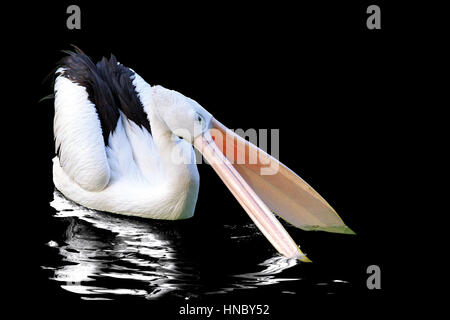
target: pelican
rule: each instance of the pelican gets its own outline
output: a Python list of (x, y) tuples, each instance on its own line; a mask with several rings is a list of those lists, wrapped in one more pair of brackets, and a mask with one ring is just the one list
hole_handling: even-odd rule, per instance
[(199, 150), (257, 226), (278, 252), (288, 258), (293, 258), (306, 262), (310, 261), (287, 232), (273, 212), (291, 224), (304, 230), (318, 230), (349, 234), (353, 233), (325, 200), (301, 178), (273, 157), (234, 133), (218, 121), (197, 102), (176, 91), (157, 85), (151, 86), (132, 69), (124, 66), (112, 55), (95, 64), (87, 55), (77, 48), (62, 59), (55, 73), (54, 94), (54, 131), (56, 155), (53, 159), (53, 179), (55, 187), (67, 198), (87, 208), (119, 214), (146, 218), (173, 220), (191, 218), (194, 213), (199, 191), (199, 178), (193, 146)]

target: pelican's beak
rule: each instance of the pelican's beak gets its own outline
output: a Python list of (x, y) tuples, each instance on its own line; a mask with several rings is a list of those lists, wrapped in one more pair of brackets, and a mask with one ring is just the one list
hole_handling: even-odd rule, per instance
[(277, 250), (281, 254), (288, 258), (295, 258), (305, 262), (311, 262), (293, 240), (275, 216), (272, 211), (293, 225), (305, 230), (318, 230), (341, 233), (353, 233), (343, 222), (331, 206), (302, 179), (276, 159), (239, 136), (213, 118), (211, 129), (196, 137), (193, 144), (203, 155), (248, 214), (256, 225)]

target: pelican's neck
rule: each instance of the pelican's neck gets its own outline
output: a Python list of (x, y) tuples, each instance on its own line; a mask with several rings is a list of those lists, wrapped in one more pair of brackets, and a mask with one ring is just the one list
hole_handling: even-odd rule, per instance
[[(133, 83), (149, 119), (154, 144), (158, 150), (162, 173), (161, 174), (164, 178), (164, 184), (160, 186), (163, 195), (160, 202), (160, 206), (170, 208), (174, 215), (182, 217), (189, 217), (193, 215), (197, 198), (199, 186), (199, 176), (196, 165), (194, 153), (191, 145), (175, 137), (165, 122), (161, 117), (157, 109), (155, 101), (155, 89), (143, 80), (136, 72)], [(191, 161), (174, 161), (177, 155), (181, 154)]]
[[(191, 145), (176, 138), (161, 117), (156, 107), (154, 99), (155, 88), (151, 86), (135, 73), (133, 83), (140, 98), (149, 120), (154, 142), (159, 152), (166, 180), (170, 184), (181, 187), (187, 183), (186, 179), (191, 179), (193, 174), (198, 176), (193, 150)], [(190, 161), (177, 161), (176, 156), (181, 154)]]
[(196, 204), (199, 186), (199, 176), (195, 160), (195, 155), (191, 145), (175, 136), (160, 117), (157, 112), (152, 112), (149, 117), (154, 143), (158, 150), (160, 155), (161, 164), (164, 171), (166, 194), (165, 200), (185, 213), (182, 215), (192, 216)]

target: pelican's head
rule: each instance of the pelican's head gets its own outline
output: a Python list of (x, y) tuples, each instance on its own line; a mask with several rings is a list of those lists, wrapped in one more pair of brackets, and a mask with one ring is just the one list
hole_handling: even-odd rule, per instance
[(200, 105), (200, 104), (193, 100), (176, 91), (167, 89), (158, 85), (153, 87), (152, 89), (153, 100), (158, 113), (173, 134), (183, 139), (192, 144), (194, 143), (194, 139), (208, 131), (211, 127), (213, 116)]

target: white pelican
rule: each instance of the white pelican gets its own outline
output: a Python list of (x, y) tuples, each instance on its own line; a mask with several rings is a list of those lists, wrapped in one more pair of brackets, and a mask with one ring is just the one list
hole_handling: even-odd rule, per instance
[[(137, 73), (117, 62), (114, 55), (95, 64), (79, 49), (63, 58), (57, 71), (54, 88), (55, 98), (54, 136), (57, 154), (53, 160), (53, 179), (56, 188), (69, 199), (88, 208), (126, 215), (168, 220), (185, 219), (193, 216), (199, 191), (199, 178), (192, 144), (200, 151), (265, 236), (282, 255), (304, 261), (310, 261), (302, 252), (272, 212), (294, 225), (305, 230), (319, 230), (342, 233), (353, 233), (343, 222), (331, 206), (302, 179), (274, 158), (235, 134), (220, 123), (197, 102), (175, 91), (159, 86), (150, 86)], [(257, 154), (256, 161), (250, 161), (251, 155)]]

